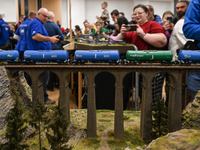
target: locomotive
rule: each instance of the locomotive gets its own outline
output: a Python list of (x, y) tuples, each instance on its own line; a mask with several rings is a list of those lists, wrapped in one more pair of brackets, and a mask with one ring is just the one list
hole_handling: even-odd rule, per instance
[[(180, 51), (178, 57), (178, 61), (174, 61), (172, 60), (173, 56), (172, 52), (170, 50), (164, 51), (138, 51), (128, 50), (126, 54), (126, 59), (125, 61), (120, 59), (120, 52), (117, 50), (76, 50), (74, 56), (75, 56), (75, 60), (70, 60), (69, 56), (68, 51), (64, 50), (55, 50), (51, 51), (43, 50), (35, 51), (37, 50), (28, 50), (24, 52), (24, 62), (55, 62), (67, 64), (70, 63), (85, 62), (89, 61), (94, 62), (107, 62), (109, 63), (114, 62), (124, 64), (122, 63), (129, 64), (127, 63), (133, 64), (151, 62), (160, 62), (161, 64), (165, 63), (172, 64), (176, 64), (179, 60), (180, 64), (184, 64), (199, 63), (200, 61), (200, 51), (192, 51), (186, 50), (188, 51), (182, 50)], [(19, 57), (19, 55), (18, 51), (14, 50), (11, 50), (7, 51), (0, 51), (0, 61), (17, 62)]]

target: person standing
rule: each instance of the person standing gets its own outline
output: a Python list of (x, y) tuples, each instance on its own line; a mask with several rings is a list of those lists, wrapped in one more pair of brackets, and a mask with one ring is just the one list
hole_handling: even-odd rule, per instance
[[(59, 39), (55, 37), (59, 36), (57, 35), (50, 37), (49, 37), (47, 32), (43, 24), (47, 22), (49, 14), (47, 9), (45, 8), (40, 8), (37, 13), (36, 18), (34, 18), (31, 22), (28, 27), (28, 37), (27, 35), (28, 43), (28, 50), (52, 50), (51, 43), (56, 43), (60, 40)], [(47, 82), (48, 72), (45, 72), (43, 76), (43, 82), (44, 96), (44, 100), (45, 104), (53, 104), (56, 102), (51, 100), (50, 100), (46, 91), (46, 86)]]
[(181, 19), (181, 17), (182, 19), (184, 15), (185, 16), (186, 11), (189, 4), (190, 3), (186, 0), (181, 0), (179, 1), (178, 1), (176, 5), (176, 9), (177, 17), (176, 16), (173, 20), (174, 26), (177, 22), (177, 21)]
[(54, 44), (55, 43), (51, 43), (52, 49), (53, 50), (59, 50), (63, 49), (61, 47), (60, 40), (63, 40), (64, 39), (64, 35), (63, 35), (61, 30), (58, 25), (57, 26), (54, 22), (54, 18), (55, 16), (53, 12), (51, 11), (49, 11), (48, 21), (44, 24), (44, 26), (47, 32), (50, 37), (57, 35), (59, 35), (59, 40), (58, 42)]
[[(183, 30), (184, 21), (185, 13), (184, 14), (177, 22), (174, 27), (169, 40), (169, 49), (173, 52), (173, 56), (174, 58), (178, 56), (177, 53), (177, 51), (176, 50), (182, 46), (189, 40), (191, 39), (187, 39), (184, 35)], [(187, 10), (186, 8), (185, 12)]]
[(137, 27), (136, 31), (127, 31), (127, 30), (124, 24), (122, 25), (121, 30), (117, 37), (117, 40), (122, 40), (124, 39), (126, 43), (129, 43), (134, 44), (137, 46), (138, 50), (161, 50), (167, 43), (167, 39), (163, 28), (159, 23), (155, 21), (151, 21), (147, 20), (147, 17), (149, 12), (148, 8), (145, 5), (139, 4), (133, 8), (133, 14), (135, 19), (137, 23)]
[(9, 27), (8, 23), (6, 23), (3, 19), (3, 17), (0, 13), (0, 49), (7, 50), (8, 50), (8, 49), (10, 45), (10, 39), (9, 37), (11, 33), (12, 35), (12, 33), (10, 29), (10, 25)]
[[(184, 34), (186, 38), (192, 39), (196, 40), (197, 44), (196, 46), (200, 49), (200, 18), (200, 0), (191, 0), (186, 12), (184, 20), (183, 31)], [(188, 90), (191, 95), (191, 101), (193, 101), (196, 95), (200, 89), (200, 74), (195, 72), (193, 73), (189, 73), (188, 80)]]
[(36, 12), (32, 11), (29, 14), (28, 18), (23, 22), (20, 24), (17, 30), (14, 35), (14, 38), (18, 40), (18, 42), (15, 48), (15, 50), (18, 50), (20, 57), (21, 60), (23, 60), (23, 55), (24, 51), (28, 49), (27, 44), (27, 29), (29, 24), (36, 16)]
[(159, 23), (161, 26), (163, 24), (162, 20), (160, 16), (156, 14), (154, 14), (154, 10), (153, 6), (149, 5), (146, 5), (146, 7), (147, 7), (149, 11), (148, 20), (151, 21), (155, 21)]
[[(112, 11), (111, 14), (112, 19), (115, 23), (116, 18), (119, 17), (119, 11), (116, 9)], [(114, 30), (116, 28), (115, 25), (116, 24), (111, 24), (107, 22), (105, 22), (104, 25), (104, 27), (108, 29), (109, 30)]]
[(17, 30), (20, 24), (24, 21), (25, 17), (24, 15), (20, 15), (19, 20), (20, 21), (16, 24), (15, 28), (15, 32)]
[[(54, 20), (55, 16), (53, 12), (51, 11), (49, 11), (48, 21), (44, 24), (45, 29), (46, 29), (49, 36), (51, 37), (57, 35), (59, 35), (59, 41), (56, 43), (55, 44), (51, 43), (52, 49), (53, 50), (59, 50), (63, 49), (61, 47), (60, 40), (63, 40), (64, 39), (64, 35), (63, 35), (60, 27), (54, 23)], [(54, 91), (53, 84), (55, 81), (56, 77), (54, 73), (50, 72), (49, 75), (49, 79), (47, 87), (49, 89), (47, 90)]]

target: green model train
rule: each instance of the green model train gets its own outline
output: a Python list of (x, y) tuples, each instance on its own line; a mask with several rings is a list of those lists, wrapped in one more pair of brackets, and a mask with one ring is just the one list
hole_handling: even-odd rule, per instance
[(173, 59), (173, 54), (171, 50), (161, 51), (138, 51), (128, 50), (126, 54), (126, 59), (127, 63), (133, 63), (150, 62), (154, 62), (169, 63), (173, 62), (172, 57)]

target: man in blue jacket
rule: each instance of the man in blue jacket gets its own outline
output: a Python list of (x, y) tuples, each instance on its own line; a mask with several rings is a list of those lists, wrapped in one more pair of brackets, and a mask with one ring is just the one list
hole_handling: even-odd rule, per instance
[[(191, 0), (186, 12), (185, 17), (183, 28), (183, 31), (186, 38), (193, 39), (197, 41), (200, 41), (200, 7), (200, 0)], [(192, 101), (194, 100), (195, 96), (200, 89), (200, 74), (198, 73), (190, 73), (188, 77), (188, 89), (191, 95)], [(196, 45), (199, 47), (200, 50), (200, 42)]]
[[(45, 22), (46, 24), (49, 15), (48, 10), (45, 8), (40, 8), (37, 13), (36, 18), (33, 19), (28, 26), (28, 34), (27, 38), (28, 40), (27, 42), (28, 46), (28, 50), (52, 50), (51, 43), (56, 43), (60, 40), (56, 37), (59, 35), (57, 35), (50, 37), (49, 37), (47, 32), (43, 25)], [(48, 78), (48, 71), (44, 73), (43, 77), (43, 81), (44, 97), (45, 104), (53, 104), (56, 102), (51, 100), (50, 100), (46, 91), (46, 86)]]
[[(49, 11), (48, 21), (44, 24), (45, 29), (46, 29), (49, 36), (51, 37), (57, 35), (59, 35), (59, 39), (62, 40), (64, 39), (64, 37), (61, 30), (58, 25), (57, 26), (54, 22), (54, 18), (55, 16), (53, 12), (51, 11)], [(52, 50), (59, 50), (63, 49), (61, 47), (60, 41), (58, 41), (58, 42), (54, 44), (52, 43), (51, 42)]]
[(154, 14), (154, 8), (150, 5), (146, 5), (146, 6), (148, 9), (150, 13), (148, 17), (148, 20), (152, 21), (156, 21), (157, 22), (161, 25), (163, 24), (161, 17), (158, 15)]
[(0, 13), (0, 49), (5, 50), (7, 50), (9, 48), (10, 44), (10, 39), (9, 37), (12, 32), (11, 33), (10, 26), (9, 27), (8, 23), (6, 23), (3, 19), (3, 17)]
[(18, 41), (18, 42), (15, 48), (16, 51), (17, 49), (20, 55), (20, 59), (23, 60), (23, 55), (24, 51), (28, 49), (27, 42), (27, 28), (29, 24), (36, 16), (36, 12), (30, 12), (29, 14), (29, 18), (28, 18), (23, 22), (20, 24), (14, 35), (14, 38), (19, 40)]

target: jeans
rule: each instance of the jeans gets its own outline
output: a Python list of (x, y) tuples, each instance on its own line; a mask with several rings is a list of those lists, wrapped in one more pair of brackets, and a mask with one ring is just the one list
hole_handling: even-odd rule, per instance
[(49, 71), (46, 71), (43, 76), (43, 85), (44, 97), (44, 101), (45, 103), (48, 99), (48, 95), (46, 91), (47, 89), (47, 84), (49, 76)]
[(193, 101), (194, 100), (196, 95), (200, 89), (200, 73), (190, 73), (188, 77), (188, 90), (191, 95), (191, 101)]

